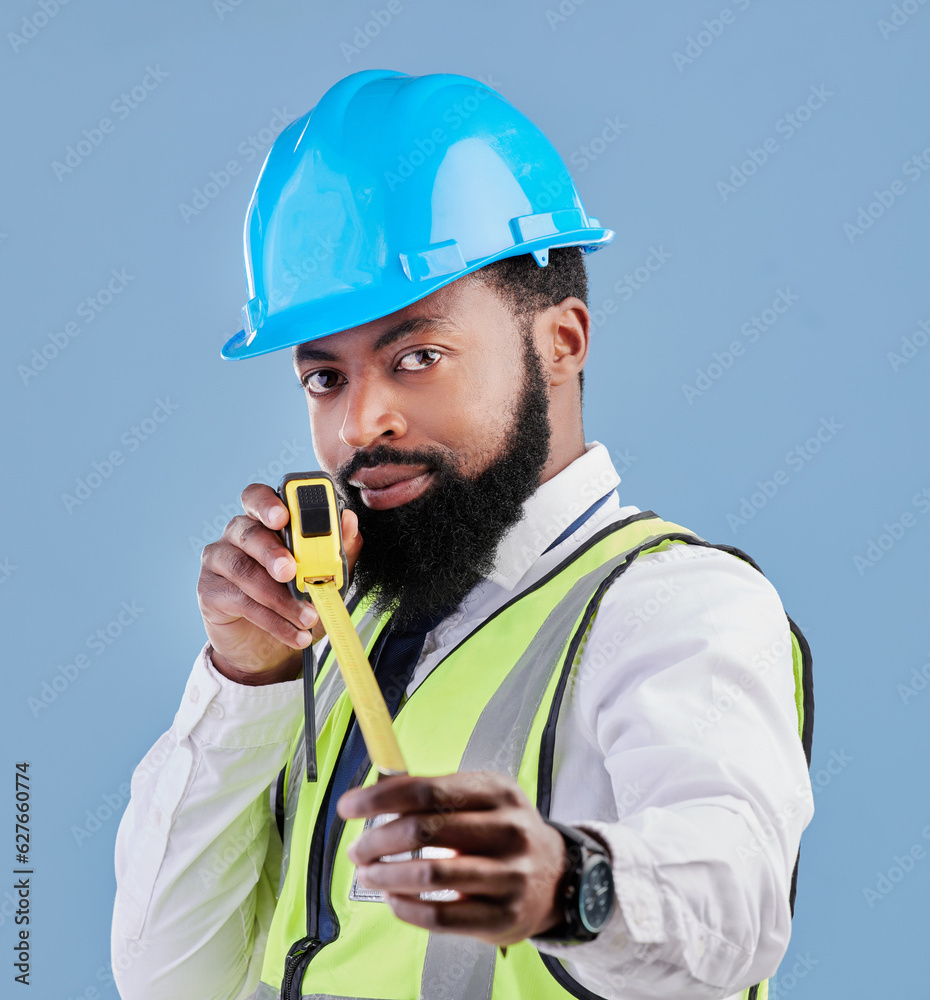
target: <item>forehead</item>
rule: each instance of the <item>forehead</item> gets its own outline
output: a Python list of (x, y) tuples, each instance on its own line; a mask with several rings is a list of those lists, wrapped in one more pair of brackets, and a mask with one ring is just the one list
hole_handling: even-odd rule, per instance
[(468, 281), (467, 276), (394, 313), (365, 324), (297, 345), (293, 350), (294, 365), (312, 361), (336, 361), (349, 353), (356, 356), (361, 352), (377, 353), (408, 337), (452, 337), (463, 344), (474, 338), (484, 340), (509, 332), (512, 319), (497, 294), (482, 282)]

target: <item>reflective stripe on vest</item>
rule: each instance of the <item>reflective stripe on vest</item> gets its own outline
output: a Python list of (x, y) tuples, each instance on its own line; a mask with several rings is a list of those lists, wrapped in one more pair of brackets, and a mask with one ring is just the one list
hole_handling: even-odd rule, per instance
[[(700, 537), (647, 511), (602, 529), (548, 575), (486, 619), (435, 667), (401, 708), (394, 723), (412, 774), (494, 771), (513, 776), (544, 815), (548, 815), (556, 725), (570, 673), (578, 665), (583, 644), (604, 592), (640, 553), (666, 550), (673, 544), (695, 544), (722, 549), (759, 566), (732, 546), (712, 546)], [(384, 903), (349, 898), (354, 870), (344, 850), (362, 831), (362, 820), (352, 820), (342, 830), (330, 868), (328, 902), (338, 937), (319, 948), (300, 972), (289, 997), (457, 1000), (566, 997), (597, 998), (569, 975), (562, 963), (537, 951), (528, 940), (509, 947), (505, 960), (494, 947), (467, 936), (430, 933), (398, 920)], [(270, 931), (257, 999), (266, 1000), (281, 996), (286, 956), (292, 944), (315, 932), (316, 882), (307, 884), (320, 859), (309, 859), (321, 806), (353, 713), (331, 655), (322, 664), (316, 685), (319, 780), (314, 786), (303, 780), (302, 732), (296, 735), (286, 777), (285, 832), (279, 900)], [(808, 646), (790, 618), (799, 730), (809, 764), (813, 710)], [(359, 605), (352, 614), (367, 650), (371, 651), (383, 624)], [(767, 981), (743, 991), (744, 1000), (767, 1000)], [(362, 783), (369, 784), (377, 777), (369, 772)]]

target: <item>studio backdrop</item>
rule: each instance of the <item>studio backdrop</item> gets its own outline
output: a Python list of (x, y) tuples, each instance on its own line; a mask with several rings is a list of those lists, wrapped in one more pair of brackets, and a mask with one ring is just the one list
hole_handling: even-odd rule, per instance
[[(287, 351), (239, 362), (219, 358), (247, 297), (242, 255), (243, 214), (272, 140), (343, 75), (365, 68), (468, 74), (493, 86), (549, 135), (575, 178), (587, 211), (618, 234), (612, 245), (588, 257), (592, 342), (585, 389), (586, 438), (605, 443), (621, 476), (620, 499), (752, 554), (813, 647), (816, 714), (811, 771), (816, 813), (802, 841), (793, 937), (777, 978), (778, 998), (925, 996), (930, 860), (930, 639), (926, 614), (930, 560), (930, 290), (927, 234), (930, 227), (930, 5), (924, 0), (698, 0), (666, 4), (599, 0), (356, 0), (346, 3), (287, 0), (6, 0), (0, 12), (0, 271), (2, 314), (3, 523), (0, 556), (3, 656), (0, 890), (0, 994), (47, 1000), (116, 1000), (109, 954), (114, 838), (134, 767), (171, 721), (205, 636), (195, 594), (202, 550), (237, 512), (243, 486), (315, 466), (304, 400)], [(16, 983), (14, 959), (28, 968), (30, 990)]]

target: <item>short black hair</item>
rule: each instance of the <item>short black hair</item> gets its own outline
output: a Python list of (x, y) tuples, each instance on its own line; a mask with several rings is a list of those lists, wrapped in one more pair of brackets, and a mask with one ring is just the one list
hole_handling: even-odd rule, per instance
[[(487, 284), (495, 290), (501, 298), (526, 338), (531, 335), (532, 324), (537, 314), (571, 296), (577, 297), (588, 305), (588, 283), (583, 251), (577, 246), (549, 249), (548, 264), (541, 268), (531, 254), (522, 254), (497, 260), (472, 273), (467, 277)], [(583, 370), (579, 374), (579, 389), (583, 390)]]

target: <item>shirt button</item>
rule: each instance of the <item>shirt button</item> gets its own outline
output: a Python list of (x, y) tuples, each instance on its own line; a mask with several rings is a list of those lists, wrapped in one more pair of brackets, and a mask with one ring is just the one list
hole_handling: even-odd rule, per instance
[(224, 711), (221, 705), (214, 702), (210, 704), (207, 710), (208, 715), (215, 719), (221, 719), (224, 715)]
[(162, 814), (161, 810), (156, 809), (153, 815), (153, 819), (156, 826), (160, 826), (162, 819)]
[(190, 689), (189, 696), (189, 700), (193, 703), (197, 703), (200, 695), (199, 688), (196, 684)]

